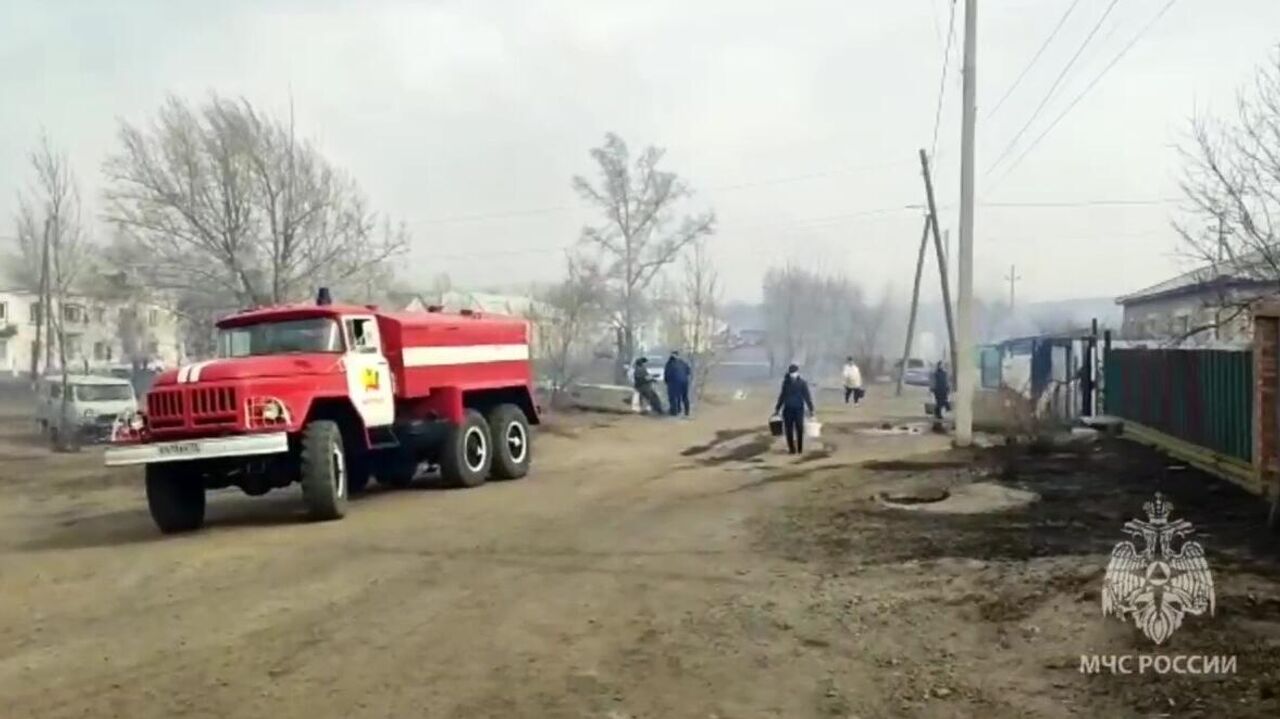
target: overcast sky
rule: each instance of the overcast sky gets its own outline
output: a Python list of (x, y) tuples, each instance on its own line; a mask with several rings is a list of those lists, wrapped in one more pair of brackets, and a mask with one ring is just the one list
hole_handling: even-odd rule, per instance
[[(909, 205), (924, 201), (916, 150), (931, 145), (950, 6), (948, 0), (682, 0), (526, 0), (442, 2), (329, 2), (321, 0), (238, 2), (7, 0), (0, 6), (0, 212), (7, 221), (26, 172), (25, 155), (44, 129), (71, 157), (87, 195), (98, 193), (101, 161), (114, 145), (118, 118), (144, 122), (168, 92), (199, 99), (211, 91), (242, 96), (275, 113), (287, 113), (291, 91), (299, 129), (358, 178), (376, 208), (408, 223), (415, 249), (402, 274), (423, 281), (440, 271), (469, 286), (552, 279), (583, 223), (593, 219), (568, 188), (571, 175), (593, 171), (587, 151), (613, 130), (635, 147), (653, 143), (668, 149), (667, 163), (698, 191), (693, 207), (714, 206), (721, 221), (712, 247), (731, 296), (754, 300), (765, 268), (788, 260), (863, 277), (871, 291), (890, 281), (907, 298), (922, 219)], [(1008, 292), (1002, 277), (1016, 263), (1020, 298), (1037, 299), (1117, 295), (1160, 280), (1181, 268), (1169, 224), (1178, 170), (1174, 147), (1194, 110), (1228, 112), (1233, 95), (1280, 42), (1280, 3), (1275, 0), (1181, 0), (1007, 176), (986, 171), (1023, 126), (1112, 0), (1081, 0), (1059, 34), (997, 113), (988, 116), (1073, 0), (982, 0), (978, 36), (978, 190), (974, 283), (985, 294)], [(1157, 12), (1166, 0), (1120, 0), (1008, 159), (1019, 156)], [(963, 5), (959, 6), (938, 142), (937, 183), (944, 227), (956, 227)], [(988, 203), (1067, 203), (1094, 200), (1158, 201), (1131, 206), (999, 207)]]

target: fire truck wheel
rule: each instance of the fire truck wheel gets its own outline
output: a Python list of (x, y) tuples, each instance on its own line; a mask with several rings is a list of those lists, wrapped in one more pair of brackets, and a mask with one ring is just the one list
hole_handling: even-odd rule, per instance
[(531, 447), (528, 421), (523, 411), (515, 405), (503, 404), (493, 409), (489, 416), (490, 435), (493, 451), (492, 477), (496, 479), (515, 479), (523, 477), (528, 473), (531, 460)]
[(490, 429), (483, 415), (475, 410), (467, 410), (461, 423), (451, 428), (440, 456), (441, 476), (448, 485), (456, 487), (474, 487), (484, 483), (490, 471), (493, 459), (493, 450)]
[(347, 458), (343, 446), (340, 428), (334, 421), (317, 420), (308, 424), (304, 429), (301, 443), (300, 470), (303, 497), (312, 519), (329, 520), (341, 518), (345, 514), (349, 487)]
[(205, 511), (205, 488), (198, 478), (181, 476), (181, 465), (163, 463), (145, 465), (146, 495), (151, 516), (162, 533), (169, 534), (192, 531), (202, 527)]

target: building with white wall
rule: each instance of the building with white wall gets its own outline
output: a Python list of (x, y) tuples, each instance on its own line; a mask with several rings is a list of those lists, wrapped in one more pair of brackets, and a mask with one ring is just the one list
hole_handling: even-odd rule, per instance
[[(96, 370), (137, 361), (171, 368), (185, 359), (179, 331), (179, 317), (159, 304), (124, 302), (76, 296), (56, 308), (64, 323), (67, 339), (68, 366), (73, 370)], [(37, 328), (42, 320), (39, 294), (23, 290), (0, 290), (0, 376), (20, 376), (32, 370), (32, 354), (36, 347)], [(50, 368), (60, 368), (60, 353), (55, 343)], [(37, 370), (45, 370), (44, 354), (41, 350)]]

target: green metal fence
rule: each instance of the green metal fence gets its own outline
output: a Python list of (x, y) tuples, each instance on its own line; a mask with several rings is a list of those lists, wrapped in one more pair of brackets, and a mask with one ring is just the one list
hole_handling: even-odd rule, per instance
[(1103, 406), (1106, 413), (1141, 424), (1171, 436), (1246, 462), (1252, 461), (1253, 364), (1251, 352), (1246, 350), (1111, 349), (1104, 360)]

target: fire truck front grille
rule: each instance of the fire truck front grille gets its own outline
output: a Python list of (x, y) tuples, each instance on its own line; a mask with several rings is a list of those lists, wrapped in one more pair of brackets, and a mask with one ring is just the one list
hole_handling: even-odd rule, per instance
[(199, 426), (235, 424), (237, 420), (235, 393), (234, 387), (198, 387), (189, 390), (189, 398), (191, 407), (190, 414), (194, 425)]
[(152, 390), (147, 397), (148, 420), (152, 430), (157, 431), (238, 425), (238, 417), (236, 391), (234, 387), (195, 387)]
[(157, 430), (181, 428), (185, 425), (184, 402), (183, 390), (179, 389), (172, 390), (152, 390), (147, 397), (147, 414), (150, 425), (153, 430)]

